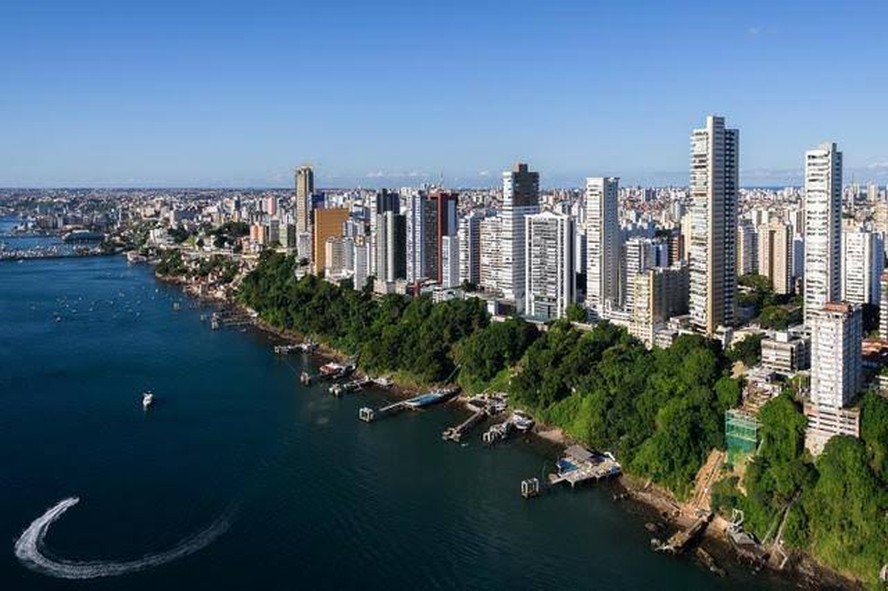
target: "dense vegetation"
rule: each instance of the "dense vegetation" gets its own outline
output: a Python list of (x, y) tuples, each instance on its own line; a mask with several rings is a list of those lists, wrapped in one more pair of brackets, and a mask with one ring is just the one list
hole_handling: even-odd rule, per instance
[(747, 465), (742, 485), (736, 476), (717, 483), (713, 490), (713, 506), (728, 514), (733, 507), (744, 510), (746, 526), (763, 538), (774, 539), (785, 516), (785, 525), (782, 536), (788, 546), (809, 551), (827, 565), (875, 585), (878, 569), (888, 560), (888, 481), (886, 477), (886, 449), (888, 445), (888, 401), (872, 393), (865, 395), (861, 409), (861, 440), (843, 436), (832, 438), (815, 462), (803, 449), (806, 420), (790, 395), (784, 394), (768, 402), (759, 413), (761, 442), (760, 451)]
[(738, 278), (738, 285), (740, 289), (738, 295), (738, 301), (741, 306), (752, 308), (754, 317), (762, 328), (782, 330), (801, 322), (801, 300), (800, 296), (778, 295), (773, 291), (771, 281), (767, 277), (753, 273), (744, 275)]
[(712, 447), (723, 447), (723, 412), (739, 402), (739, 385), (727, 375), (728, 363), (717, 343), (699, 337), (682, 336), (668, 349), (647, 350), (624, 331), (606, 322), (598, 324), (592, 332), (581, 332), (564, 321), (556, 323), (529, 348), (511, 384), (513, 399), (592, 447), (615, 451), (632, 472), (647, 476), (683, 497), (691, 490), (694, 476)]
[(434, 306), (428, 297), (410, 298), (393, 294), (375, 300), (368, 289), (357, 291), (334, 285), (313, 275), (307, 275), (297, 280), (294, 274), (297, 262), (294, 258), (266, 250), (263, 254), (259, 268), (246, 277), (241, 287), (240, 297), (244, 303), (257, 311), (263, 319), (276, 327), (295, 330), (323, 340), (348, 354), (359, 355), (361, 365), (369, 371), (399, 372), (416, 381), (430, 383), (446, 379), (455, 368), (455, 347), (459, 342), (488, 324), (489, 320), (485, 305), (478, 299), (452, 300)]

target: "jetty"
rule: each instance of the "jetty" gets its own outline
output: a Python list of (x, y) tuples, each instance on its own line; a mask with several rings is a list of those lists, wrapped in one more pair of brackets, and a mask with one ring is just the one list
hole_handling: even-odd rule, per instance
[(412, 410), (419, 410), (445, 401), (451, 398), (458, 392), (458, 388), (444, 388), (421, 394), (412, 398), (387, 405), (378, 409), (374, 409), (369, 407), (364, 407), (359, 410), (359, 419), (365, 422), (372, 422), (378, 418), (381, 418), (407, 409)]
[(588, 481), (598, 481), (615, 477), (620, 475), (622, 470), (621, 466), (610, 452), (599, 452), (589, 450), (579, 445), (573, 445), (565, 449), (564, 456), (556, 462), (557, 473), (550, 473), (548, 478), (551, 485), (567, 482), (573, 487), (580, 483)]
[(442, 439), (446, 441), (448, 440), (456, 442), (460, 442), (462, 436), (466, 433), (473, 427), (482, 421), (486, 416), (486, 412), (481, 410), (475, 412), (460, 424), (446, 429), (442, 434)]
[(657, 540), (652, 540), (653, 548), (658, 552), (673, 554), (678, 554), (684, 551), (688, 545), (702, 534), (712, 519), (713, 515), (710, 511), (702, 512), (702, 510), (696, 520), (688, 527), (677, 532), (670, 537), (665, 543), (661, 543)]

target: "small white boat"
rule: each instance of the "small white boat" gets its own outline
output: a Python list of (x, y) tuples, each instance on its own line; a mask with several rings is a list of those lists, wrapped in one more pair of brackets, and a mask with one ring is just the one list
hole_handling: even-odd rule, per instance
[(147, 410), (154, 402), (154, 396), (151, 391), (147, 391), (143, 393), (142, 403), (143, 409)]

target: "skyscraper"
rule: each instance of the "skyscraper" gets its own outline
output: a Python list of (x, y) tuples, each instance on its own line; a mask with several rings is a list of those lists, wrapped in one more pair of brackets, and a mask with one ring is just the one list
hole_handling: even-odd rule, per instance
[(621, 244), (618, 209), (619, 178), (591, 177), (586, 179), (585, 197), (586, 225), (587, 279), (585, 304), (593, 320), (604, 318), (608, 309), (622, 307), (620, 270)]
[(458, 240), (459, 250), (459, 283), (466, 281), (476, 286), (481, 284), (481, 220), (485, 217), (481, 212), (473, 211), (463, 217), (459, 220)]
[(765, 226), (760, 227), (758, 233), (758, 274), (768, 277), (771, 281), (773, 291), (777, 294), (789, 294), (793, 291), (792, 276), (792, 249), (793, 243), (790, 225), (775, 220)]
[(310, 166), (305, 165), (297, 168), (295, 172), (296, 212), (296, 228), (297, 234), (310, 232), (312, 223), (311, 202), (311, 196), (314, 191), (314, 182), (313, 171)]
[(804, 279), (804, 308), (805, 324), (809, 322), (809, 310), (821, 310), (827, 303), (839, 300), (841, 296), (841, 220), (842, 198), (842, 153), (838, 151), (835, 143), (825, 143), (817, 148), (806, 152), (805, 161), (805, 252)]
[(480, 241), (479, 248), (480, 264), (479, 277), (480, 285), (486, 290), (493, 292), (499, 291), (502, 263), (502, 219), (499, 215), (487, 217), (479, 222)]
[(525, 313), (530, 317), (545, 320), (555, 319), (563, 316), (568, 305), (574, 302), (575, 268), (573, 255), (574, 251), (575, 228), (573, 219), (570, 215), (548, 212), (525, 216), (525, 224), (526, 248), (525, 252), (526, 268), (526, 278)]
[(737, 281), (736, 239), (739, 175), (739, 130), (726, 128), (724, 117), (708, 116), (705, 128), (695, 129), (691, 136), (691, 162), (690, 185), (692, 201), (692, 222), (690, 256), (690, 305), (691, 321), (695, 328), (709, 335), (714, 334), (719, 326), (732, 326), (735, 320)]
[[(457, 236), (459, 227), (457, 211), (458, 205), (458, 194), (454, 192), (439, 191), (432, 192), (430, 197), (435, 213), (435, 248), (434, 267), (428, 271), (438, 283), (447, 286), (454, 286), (453, 276), (458, 277), (458, 248), (454, 259), (450, 253), (445, 252), (445, 238), (449, 238), (447, 248), (453, 248), (458, 246)], [(453, 275), (448, 275), (445, 280), (444, 266), (445, 260), (453, 262), (451, 266)]]
[(859, 229), (850, 231), (846, 228), (841, 237), (842, 251), (842, 260), (841, 264), (842, 278), (841, 286), (842, 300), (851, 303), (880, 305), (880, 278), (884, 269), (884, 240), (882, 234)]
[(385, 211), (376, 215), (375, 266), (375, 277), (379, 280), (386, 282), (392, 282), (406, 277), (406, 223), (405, 216), (393, 211)]
[(516, 163), (512, 171), (504, 172), (502, 176), (503, 184), (503, 205), (501, 215), (501, 258), (498, 285), (505, 299), (513, 301), (518, 311), (523, 312), (525, 297), (526, 266), (525, 261), (525, 216), (539, 213), (539, 173), (530, 171), (526, 163)]
[(436, 218), (434, 206), (425, 190), (407, 190), (403, 196), (406, 203), (406, 278), (409, 283), (431, 276), (431, 263), (437, 257), (430, 250), (437, 247), (436, 234)]
[(754, 226), (748, 221), (744, 221), (739, 224), (737, 228), (737, 273), (742, 276), (749, 273), (753, 273), (757, 272), (760, 265), (758, 257), (758, 248), (759, 236)]
[(313, 258), (312, 260), (316, 273), (326, 268), (326, 243), (328, 238), (335, 237), (341, 237), (343, 234), (343, 225), (349, 217), (349, 210), (346, 208), (330, 208), (326, 209), (318, 209), (314, 210), (313, 250)]

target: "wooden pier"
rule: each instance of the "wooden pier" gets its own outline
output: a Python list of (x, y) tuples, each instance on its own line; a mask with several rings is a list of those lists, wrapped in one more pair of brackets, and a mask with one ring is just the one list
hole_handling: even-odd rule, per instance
[(368, 407), (362, 407), (359, 411), (359, 419), (368, 423), (380, 418), (402, 411), (408, 408), (407, 401), (399, 401), (377, 409), (375, 409)]
[(462, 436), (474, 426), (483, 420), (486, 415), (486, 411), (477, 411), (468, 418), (457, 426), (447, 428), (442, 434), (442, 439), (446, 441), (448, 440), (456, 442), (460, 442)]

